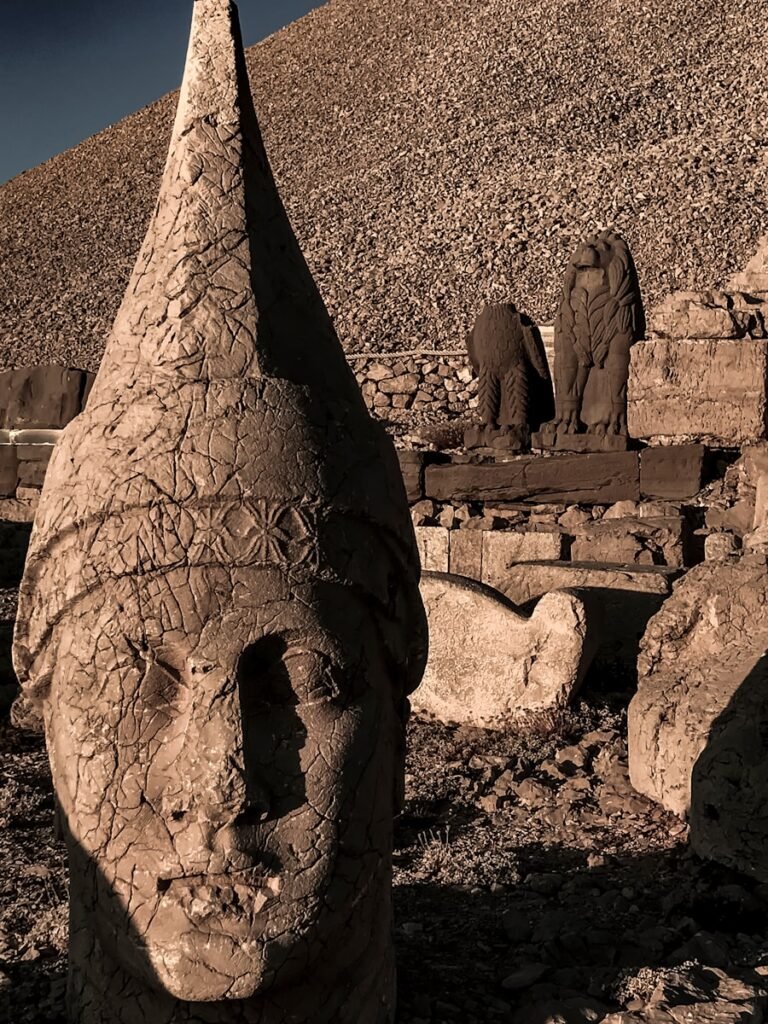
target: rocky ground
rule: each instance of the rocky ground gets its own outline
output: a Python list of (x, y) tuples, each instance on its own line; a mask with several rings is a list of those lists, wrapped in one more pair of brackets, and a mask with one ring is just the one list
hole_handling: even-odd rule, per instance
[[(562, 272), (578, 238), (611, 221), (626, 235), (635, 254), (646, 303), (653, 304), (673, 288), (717, 286), (746, 262), (765, 226), (768, 189), (768, 109), (762, 41), (768, 32), (768, 5), (746, 0), (646, 0), (640, 5), (610, 0), (364, 0), (333, 0), (249, 52), (256, 105), (281, 190), (314, 273), (348, 351), (459, 348), (482, 300), (509, 296), (541, 323), (553, 320)], [(95, 369), (154, 203), (173, 116), (173, 96), (152, 106), (0, 188), (0, 366), (54, 361)]]
[[(447, 726), (414, 717), (410, 726), (406, 809), (396, 828), (395, 889), (400, 980), (399, 1024), (438, 1022), (533, 1024), (694, 1024), (762, 1024), (768, 1004), (761, 987), (768, 972), (768, 888), (689, 854), (685, 824), (633, 793), (627, 780), (624, 717), (627, 691), (594, 679), (573, 711), (533, 718), (501, 734)], [(42, 740), (2, 724), (0, 736), (0, 1018), (19, 1024), (61, 1024), (66, 956), (66, 869), (62, 848), (52, 831), (52, 792)]]

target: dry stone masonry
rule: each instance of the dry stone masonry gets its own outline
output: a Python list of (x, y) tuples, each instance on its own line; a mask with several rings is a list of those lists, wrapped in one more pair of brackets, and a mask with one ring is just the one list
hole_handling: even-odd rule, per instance
[(184, 81), (160, 196), (86, 409), (66, 427), (52, 458), (25, 568), (14, 642), (14, 663), (28, 698), (41, 705), (71, 879), (69, 1019), (73, 1024), (213, 1024), (392, 1024), (395, 992), (390, 890), (393, 817), (401, 799), (407, 695), (419, 683), (426, 656), (426, 624), (418, 588), (419, 564), (393, 444), (368, 414), (278, 196), (252, 106), (234, 5), (227, 0), (197, 0)]

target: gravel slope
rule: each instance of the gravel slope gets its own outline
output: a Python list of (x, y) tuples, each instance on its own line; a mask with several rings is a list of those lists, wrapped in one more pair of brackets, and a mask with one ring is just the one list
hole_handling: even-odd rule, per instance
[[(626, 234), (634, 251), (647, 303), (653, 303), (674, 287), (716, 285), (745, 263), (765, 227), (768, 189), (768, 106), (762, 42), (768, 34), (768, 5), (742, 0), (532, 0), (333, 0), (250, 51), (250, 71), (267, 144), (295, 228), (348, 350), (458, 346), (483, 298), (509, 295), (541, 322), (554, 318), (560, 275), (579, 236), (610, 221)], [(95, 369), (152, 207), (170, 130), (175, 97), (168, 97), (0, 188), (0, 363), (10, 365), (51, 360)]]

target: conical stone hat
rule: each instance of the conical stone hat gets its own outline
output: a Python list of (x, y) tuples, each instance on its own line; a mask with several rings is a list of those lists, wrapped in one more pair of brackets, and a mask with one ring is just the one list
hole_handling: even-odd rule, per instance
[(14, 657), (22, 683), (54, 627), (83, 595), (108, 580), (198, 565), (275, 566), (296, 578), (327, 578), (358, 589), (383, 607), (405, 600), (411, 605), (417, 634), (423, 617), (418, 591), (418, 560), (400, 472), (391, 442), (369, 415), (277, 192), (253, 108), (235, 6), (227, 0), (196, 0), (186, 71), (158, 201), (85, 411), (65, 429), (51, 460), (34, 528), (21, 594)]

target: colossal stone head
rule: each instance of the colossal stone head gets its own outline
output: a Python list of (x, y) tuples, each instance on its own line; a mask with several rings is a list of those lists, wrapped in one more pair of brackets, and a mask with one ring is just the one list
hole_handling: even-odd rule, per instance
[(56, 794), (71, 865), (70, 1019), (79, 1023), (117, 1021), (385, 1022), (393, 1013), (390, 891), (392, 822), (401, 790), (407, 695), (420, 681), (426, 654), (426, 627), (418, 590), (418, 559), (395, 452), (380, 427), (370, 419), (278, 197), (253, 110), (234, 6), (226, 0), (196, 0), (187, 69), (158, 203), (85, 412), (67, 427), (50, 463), (21, 591), (13, 658), (25, 691), (42, 703)]

